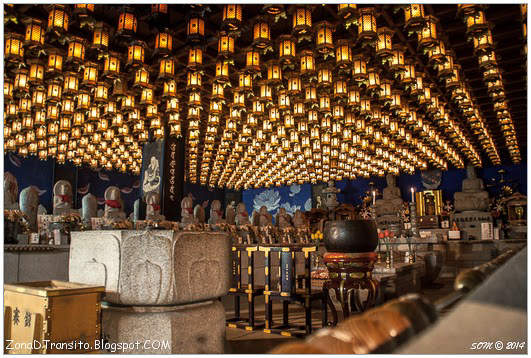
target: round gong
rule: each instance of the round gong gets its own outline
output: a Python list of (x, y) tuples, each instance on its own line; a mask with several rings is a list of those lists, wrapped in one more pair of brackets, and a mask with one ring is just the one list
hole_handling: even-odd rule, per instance
[(355, 253), (370, 252), (375, 250), (378, 244), (378, 240), (376, 224), (373, 220), (344, 220), (342, 221), (329, 221), (325, 223), (324, 231), (323, 233), (325, 246), (328, 252), (332, 252)]

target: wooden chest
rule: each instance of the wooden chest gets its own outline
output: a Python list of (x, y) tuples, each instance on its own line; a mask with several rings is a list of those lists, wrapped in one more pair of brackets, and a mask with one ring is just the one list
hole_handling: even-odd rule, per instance
[(101, 338), (101, 310), (100, 303), (104, 290), (104, 286), (93, 286), (77, 283), (52, 280), (13, 284), (4, 284), (4, 352), (10, 354), (53, 353), (82, 353), (96, 350), (95, 342)]

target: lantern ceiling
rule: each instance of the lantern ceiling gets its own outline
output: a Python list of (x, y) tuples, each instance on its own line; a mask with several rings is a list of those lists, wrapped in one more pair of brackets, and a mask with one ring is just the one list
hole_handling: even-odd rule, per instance
[[(521, 149), (526, 147), (525, 83), (507, 79), (525, 75), (526, 8), (515, 5), (405, 5), (357, 6), (353, 4), (327, 5), (139, 5), (129, 6), (80, 4), (72, 5), (5, 5), (5, 31), (4, 128), (5, 150), (82, 165), (140, 173), (143, 142), (171, 136), (182, 137), (186, 144), (186, 180), (214, 187), (242, 188), (334, 180), (392, 173), (411, 173), (416, 169), (459, 167), (521, 161)], [(523, 53), (507, 60), (498, 54), (508, 51), (503, 36), (510, 36), (511, 50)], [(512, 60), (521, 67), (506, 64)]]

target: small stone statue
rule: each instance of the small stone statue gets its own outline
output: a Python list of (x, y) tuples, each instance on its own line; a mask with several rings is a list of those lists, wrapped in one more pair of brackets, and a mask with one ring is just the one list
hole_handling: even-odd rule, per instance
[(104, 218), (109, 219), (118, 219), (122, 220), (126, 219), (125, 211), (124, 213), (123, 208), (123, 204), (121, 198), (121, 193), (119, 188), (115, 186), (111, 186), (106, 189), (104, 194), (105, 204), (104, 214)]
[(181, 200), (181, 223), (184, 224), (192, 224), (196, 222), (195, 218), (193, 214), (193, 197), (190, 192), (190, 194), (189, 194)]
[(225, 217), (227, 224), (231, 225), (235, 225), (236, 208), (235, 207), (236, 205), (234, 201), (232, 201), (227, 207), (225, 213)]
[(32, 233), (37, 231), (37, 216), (39, 201), (38, 192), (33, 185), (22, 190), (20, 194), (20, 210), (25, 214), (28, 219), (29, 227)]
[(240, 202), (237, 206), (236, 209), (235, 224), (239, 226), (244, 225), (250, 225), (251, 223), (249, 219), (249, 215), (248, 214), (244, 203)]
[(208, 222), (208, 224), (214, 225), (225, 222), (222, 217), (223, 213), (221, 209), (221, 202), (218, 200), (213, 200), (211, 204), (210, 211), (210, 216)]
[(292, 219), (290, 215), (287, 213), (285, 208), (281, 207), (278, 211), (275, 220), (276, 225), (281, 229), (291, 228), (293, 227), (292, 223)]
[(82, 219), (84, 224), (90, 226), (91, 224), (91, 218), (96, 217), (97, 217), (97, 200), (96, 198), (93, 194), (89, 193), (82, 198)]
[(4, 172), (4, 210), (19, 210), (19, 205), (17, 201), (18, 193), (18, 184), (16, 179), (14, 175), (9, 172)]
[(161, 215), (160, 194), (156, 192), (151, 192), (146, 195), (146, 220), (159, 221), (165, 220), (163, 215)]
[(135, 221), (139, 221), (140, 219), (140, 209), (141, 201), (140, 199), (136, 199), (134, 202), (133, 207), (133, 213), (132, 220)]
[(326, 196), (324, 204), (328, 209), (329, 210), (333, 210), (340, 204), (337, 200), (337, 195), (340, 191), (339, 189), (335, 187), (334, 183), (331, 179), (328, 183), (328, 187), (322, 190), (324, 191), (322, 191)]
[(455, 212), (472, 211), (479, 211), (484, 212), (488, 211), (489, 205), (489, 201), (488, 192), (484, 190), (484, 185), (482, 180), (476, 176), (475, 168), (470, 164), (467, 168), (467, 178), (462, 181), (462, 192), (456, 192), (454, 195)]
[(72, 187), (70, 182), (66, 180), (58, 180), (54, 186), (53, 191), (53, 215), (65, 215), (70, 214), (72, 207)]
[(271, 226), (273, 225), (272, 220), (272, 216), (268, 211), (266, 206), (261, 206), (258, 212), (254, 211), (252, 219), (253, 225), (262, 227), (267, 226)]
[(308, 223), (302, 211), (298, 209), (298, 210), (295, 211), (293, 218), (293, 224), (295, 228), (299, 229), (303, 229), (308, 228)]
[(199, 223), (203, 224), (206, 222), (206, 218), (205, 209), (208, 205), (209, 200), (206, 201), (204, 201), (201, 205), (197, 204), (194, 208), (194, 216), (197, 223)]
[(386, 175), (387, 187), (383, 191), (383, 198), (376, 200), (375, 205), (375, 212), (377, 216), (390, 215), (396, 215), (400, 210), (402, 206), (403, 202), (401, 196), (400, 189), (396, 186), (396, 182), (395, 177), (391, 174)]

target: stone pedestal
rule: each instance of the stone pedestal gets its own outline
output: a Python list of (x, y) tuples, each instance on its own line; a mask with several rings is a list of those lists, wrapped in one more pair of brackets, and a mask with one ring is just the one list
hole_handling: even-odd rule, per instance
[(481, 240), (481, 223), (493, 223), (492, 215), (488, 212), (478, 211), (464, 211), (466, 212), (456, 213), (453, 215), (453, 219), (457, 224), (460, 230), (466, 232), (468, 240)]
[(223, 296), (228, 292), (230, 279), (230, 239), (228, 234), (223, 232), (176, 232), (172, 230), (104, 230), (98, 231), (72, 232), (69, 266), (69, 281), (106, 286), (104, 301), (125, 305), (176, 305), (208, 300)]
[(110, 344), (127, 343), (130, 349), (124, 352), (120, 351), (115, 353), (138, 354), (219, 354), (224, 353), (225, 330), (225, 312), (222, 303), (216, 300), (200, 303), (177, 306), (129, 306), (125, 307), (107, 306), (102, 306), (102, 314), (103, 336)]

